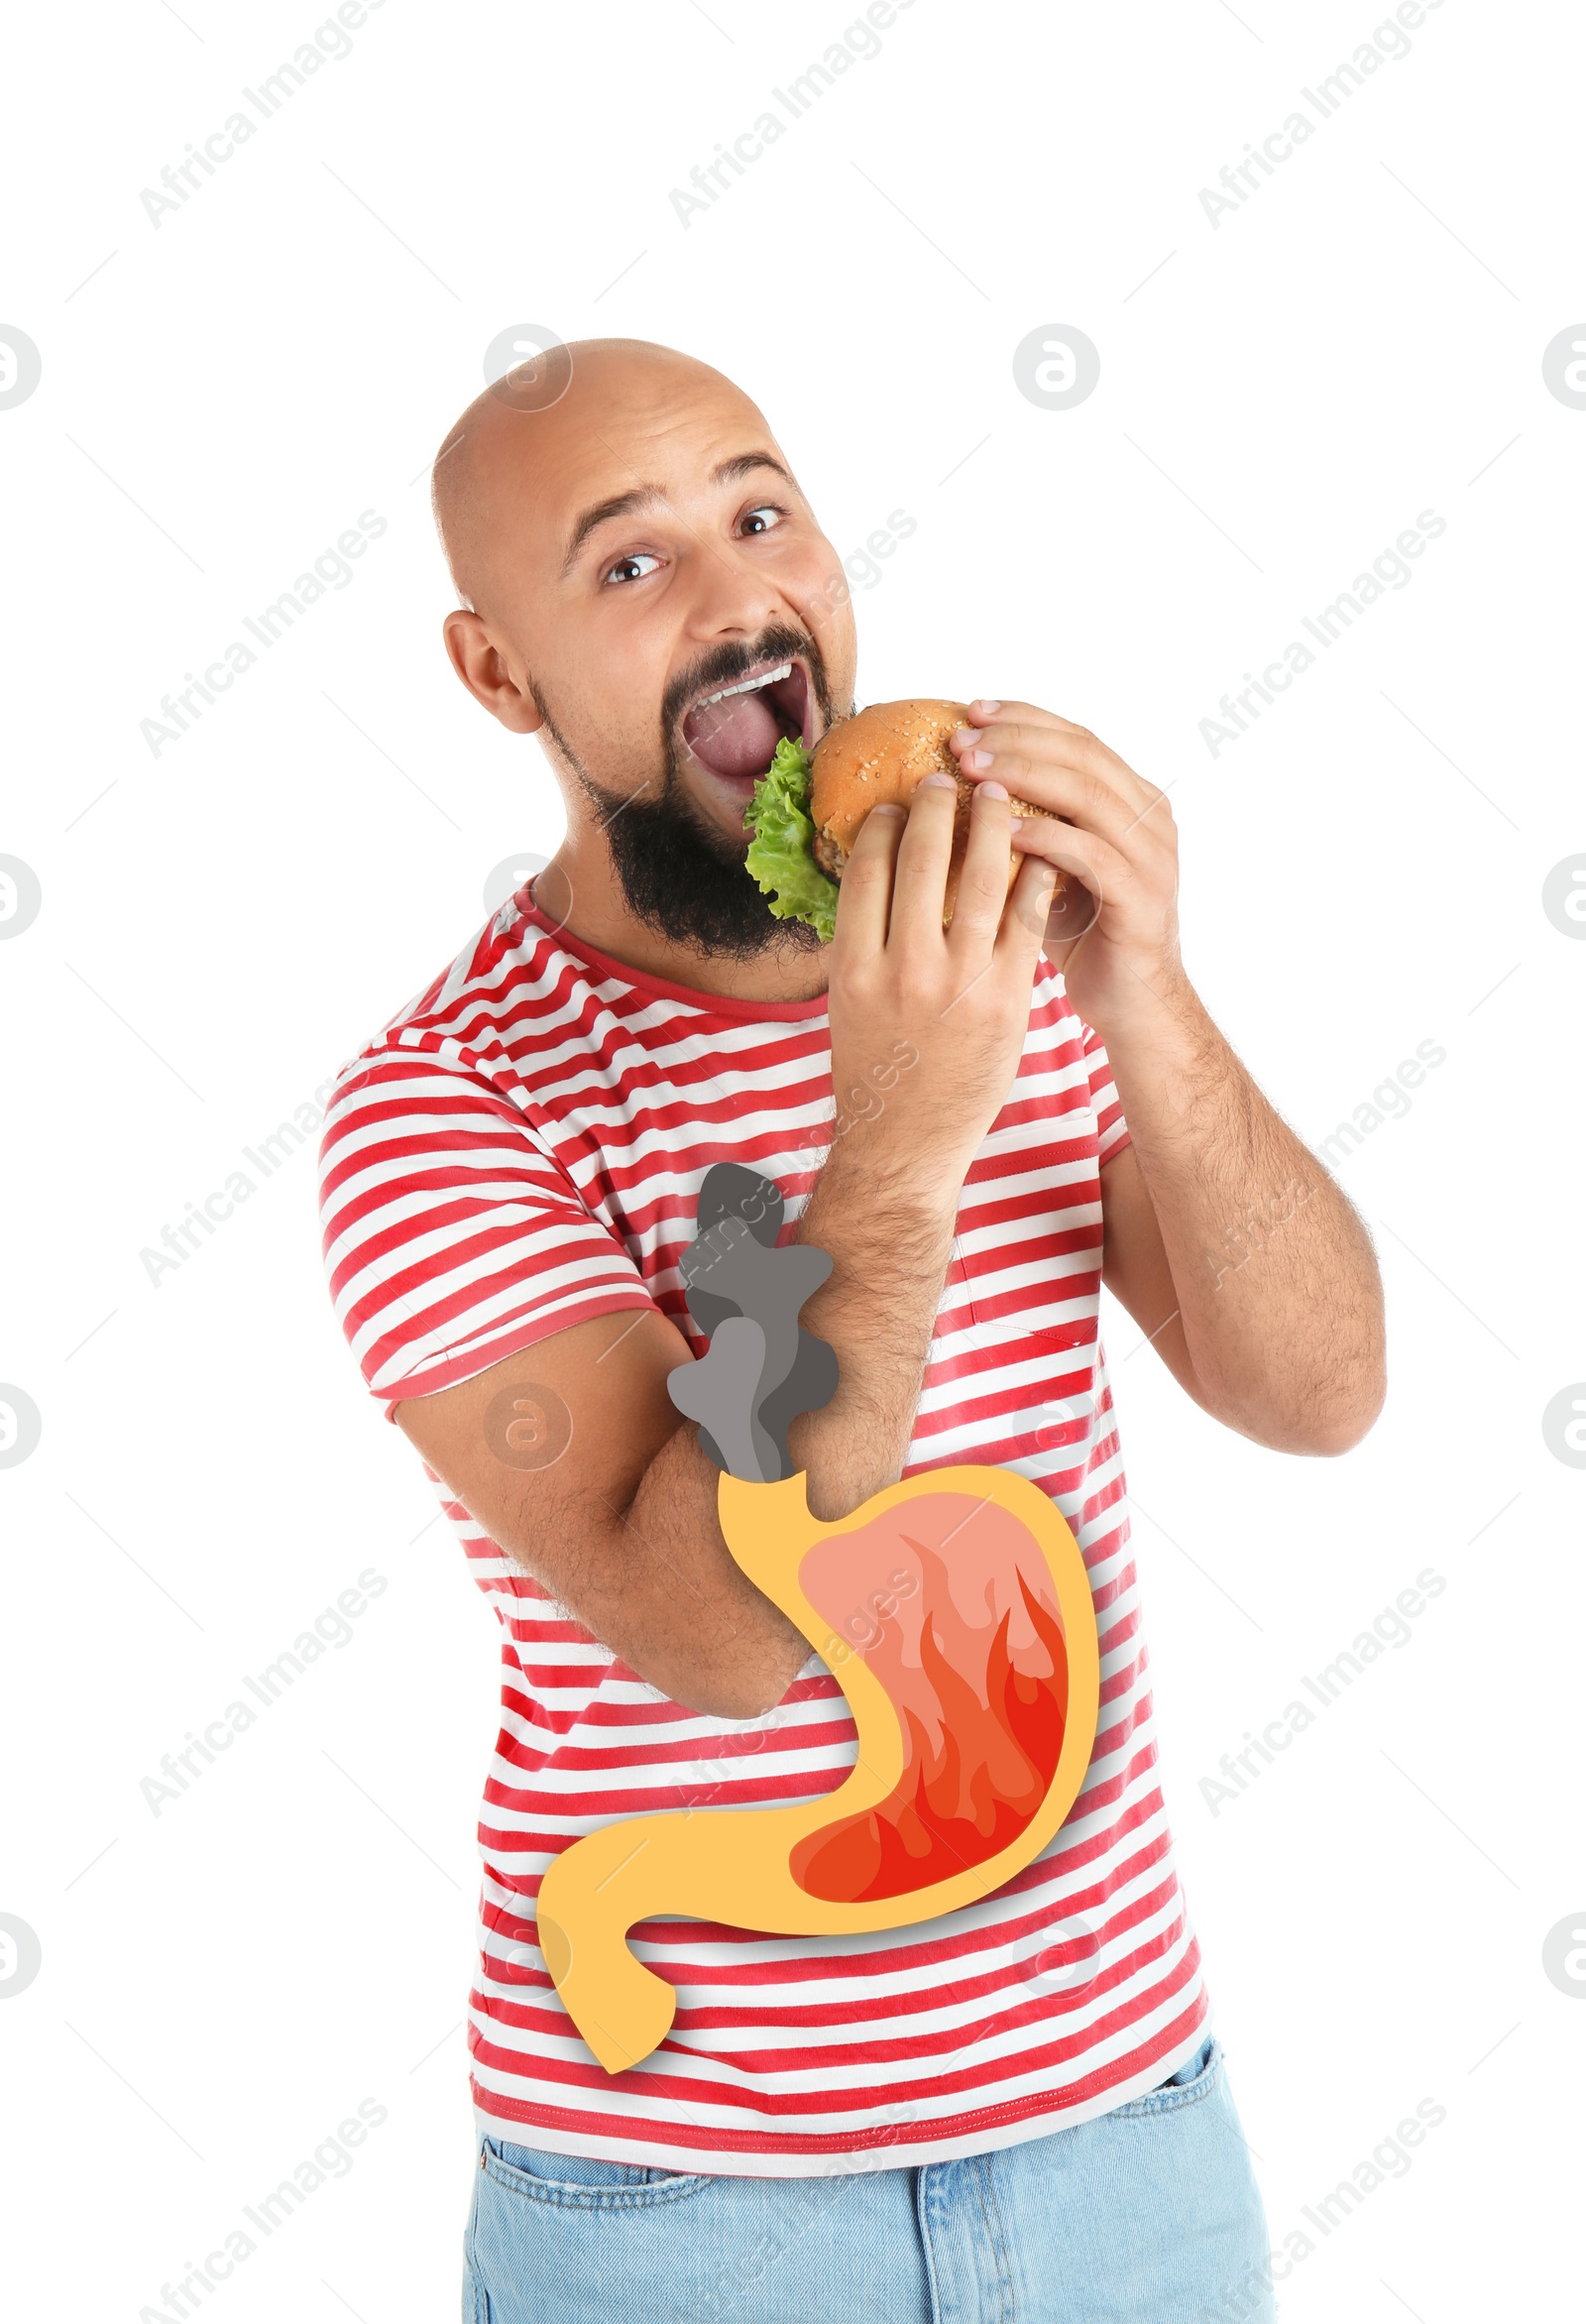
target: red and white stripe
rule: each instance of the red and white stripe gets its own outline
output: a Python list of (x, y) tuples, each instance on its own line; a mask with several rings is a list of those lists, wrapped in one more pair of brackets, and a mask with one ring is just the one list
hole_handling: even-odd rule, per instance
[[(474, 2098), (484, 2128), (521, 2144), (684, 2169), (777, 2175), (943, 2159), (1042, 2135), (1110, 2109), (1160, 2082), (1195, 2047), (1208, 2009), (1163, 1809), (1121, 1455), (1097, 1324), (1102, 1236), (1099, 1168), (1128, 1138), (1103, 1048), (1043, 966), (1016, 1084), (970, 1169), (904, 1474), (958, 1461), (996, 1462), (1038, 1481), (1069, 1518), (1089, 1570), (1103, 1655), (1101, 1725), (1084, 1789), (1061, 1833), (1025, 1872), (971, 1908), (906, 1928), (847, 1938), (775, 1938), (692, 1919), (645, 1921), (634, 1948), (679, 1989), (673, 2032), (642, 2066), (609, 2078), (571, 2028), (534, 1942), (533, 1899), (554, 1854), (614, 1817), (682, 1806), (746, 1807), (825, 1796), (854, 1763), (854, 1732), (837, 1682), (813, 1655), (781, 1705), (759, 1722), (716, 1721), (664, 1698), (601, 1647), (478, 1527), (427, 1468), (457, 1538), (504, 1627), (501, 1725), (481, 1816), (480, 1975), (470, 2003)], [(552, 1333), (602, 1314), (660, 1307), (700, 1352), (678, 1271), (706, 1169), (731, 1158), (775, 1179), (796, 1219), (829, 1141), (834, 1112), (826, 1003), (762, 1004), (695, 993), (620, 965), (554, 930), (523, 891), (339, 1076), (320, 1146), (324, 1254), (335, 1310), (382, 1408), (467, 1379)]]

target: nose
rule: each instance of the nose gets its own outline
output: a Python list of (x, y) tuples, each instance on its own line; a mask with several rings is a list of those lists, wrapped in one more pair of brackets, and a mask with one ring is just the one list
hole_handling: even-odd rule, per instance
[(774, 622), (788, 620), (791, 609), (772, 577), (735, 541), (711, 540), (701, 543), (692, 561), (692, 585), (688, 621), (689, 633), (703, 643), (718, 642), (727, 638), (754, 638)]

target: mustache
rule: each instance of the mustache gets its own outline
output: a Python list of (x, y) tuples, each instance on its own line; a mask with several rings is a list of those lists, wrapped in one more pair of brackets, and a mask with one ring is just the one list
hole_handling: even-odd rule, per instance
[(752, 640), (727, 640), (705, 652), (669, 682), (663, 695), (660, 718), (664, 736), (670, 740), (682, 715), (700, 694), (738, 682), (764, 663), (802, 658), (809, 671), (812, 688), (826, 724), (833, 723), (832, 699), (824, 658), (816, 639), (784, 623), (774, 623)]

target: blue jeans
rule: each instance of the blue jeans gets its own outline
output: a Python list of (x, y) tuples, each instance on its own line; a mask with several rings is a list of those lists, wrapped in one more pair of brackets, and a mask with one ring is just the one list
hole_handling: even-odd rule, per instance
[(1265, 2218), (1217, 2045), (1212, 2038), (1168, 2083), (1107, 2115), (1030, 2142), (955, 2161), (801, 2179), (690, 2174), (483, 2142), (465, 2247), (464, 2324), (1270, 2324), (1274, 2316)]

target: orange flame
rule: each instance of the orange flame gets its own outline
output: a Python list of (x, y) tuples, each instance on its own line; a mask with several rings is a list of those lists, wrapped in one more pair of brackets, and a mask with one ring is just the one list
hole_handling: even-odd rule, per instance
[[(1010, 1845), (1037, 1812), (1054, 1779), (1062, 1749), (1068, 1703), (1068, 1660), (1060, 1611), (1040, 1544), (1012, 1514), (947, 1493), (920, 1498), (843, 1540), (841, 1566), (824, 1543), (806, 1555), (799, 1574), (806, 1595), (826, 1617), (887, 1561), (891, 1563), (889, 1614), (859, 1651), (886, 1688), (903, 1730), (903, 1769), (894, 1790), (876, 1807), (807, 1835), (793, 1850), (789, 1870), (806, 1893), (831, 1902), (863, 1902), (908, 1894), (988, 1860)], [(917, 1536), (934, 1518), (940, 1521), (936, 1551)], [(900, 1569), (916, 1586), (897, 1587)], [(950, 1561), (939, 1553), (957, 1538)]]

